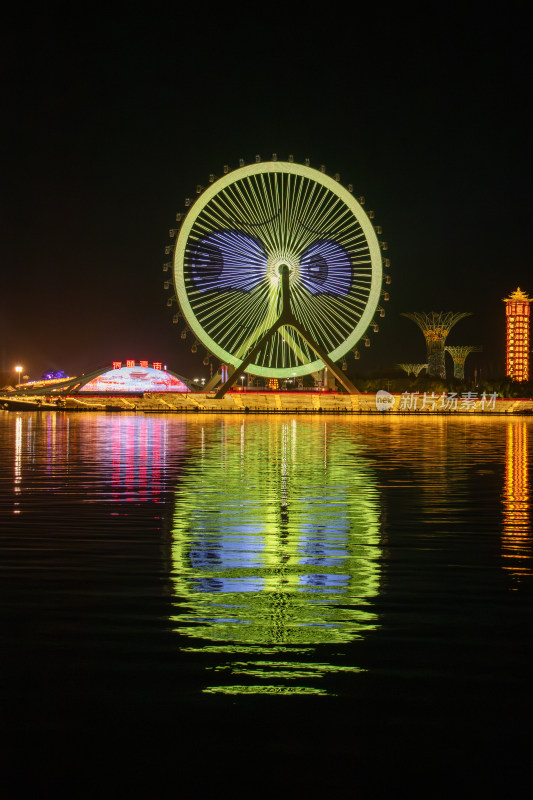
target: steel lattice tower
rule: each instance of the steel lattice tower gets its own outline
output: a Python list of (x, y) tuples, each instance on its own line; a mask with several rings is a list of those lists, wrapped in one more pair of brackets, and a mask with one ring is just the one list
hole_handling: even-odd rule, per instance
[(464, 368), (467, 357), (472, 352), (481, 352), (482, 348), (478, 346), (448, 346), (444, 348), (452, 357), (454, 365), (454, 378), (460, 380), (464, 380)]
[(507, 333), (506, 340), (506, 375), (517, 381), (529, 381), (529, 330), (531, 298), (518, 287), (516, 291), (503, 300), (506, 304)]
[(428, 375), (446, 379), (445, 362), (445, 342), (448, 335), (455, 324), (465, 317), (471, 315), (471, 312), (404, 312), (402, 315), (414, 321), (420, 328), (426, 340), (427, 349)]

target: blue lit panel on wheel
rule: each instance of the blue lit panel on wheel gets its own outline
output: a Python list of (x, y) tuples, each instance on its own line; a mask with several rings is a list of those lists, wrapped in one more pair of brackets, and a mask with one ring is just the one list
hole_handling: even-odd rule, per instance
[(307, 247), (300, 258), (300, 274), (303, 285), (312, 294), (325, 294), (343, 296), (348, 294), (351, 287), (353, 267), (349, 256), (341, 246), (331, 241), (319, 241)]
[(265, 277), (267, 266), (267, 257), (262, 245), (257, 239), (242, 232), (229, 230), (210, 234), (199, 241), (191, 252), (190, 273), (197, 289), (204, 291), (217, 291), (234, 290), (247, 292), (251, 290)]

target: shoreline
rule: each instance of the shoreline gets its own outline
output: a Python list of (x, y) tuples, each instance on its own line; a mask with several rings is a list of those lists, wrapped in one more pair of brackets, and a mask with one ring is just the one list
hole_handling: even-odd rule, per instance
[(222, 414), (230, 413), (271, 414), (318, 414), (414, 416), (470, 416), (533, 415), (533, 398), (496, 398), (492, 395), (479, 398), (446, 395), (427, 398), (408, 393), (389, 395), (389, 408), (377, 408), (376, 393), (351, 395), (330, 393), (257, 393), (233, 392), (218, 401), (212, 393), (146, 394), (142, 396), (110, 396), (94, 395), (83, 397), (75, 395), (57, 397), (9, 395), (0, 396), (0, 409), (7, 412), (18, 411), (45, 411), (165, 414), (201, 413)]

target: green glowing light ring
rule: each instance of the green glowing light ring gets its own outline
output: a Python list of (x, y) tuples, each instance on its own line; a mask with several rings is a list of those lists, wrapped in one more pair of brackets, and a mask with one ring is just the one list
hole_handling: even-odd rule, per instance
[[(175, 289), (185, 321), (200, 342), (224, 363), (238, 367), (243, 359), (225, 350), (209, 334), (198, 320), (191, 306), (186, 288), (183, 265), (190, 233), (199, 215), (222, 190), (245, 178), (264, 173), (287, 173), (305, 178), (327, 189), (346, 205), (357, 221), (364, 235), (370, 258), (371, 270), (371, 283), (365, 307), (353, 330), (340, 345), (327, 354), (333, 361), (337, 361), (353, 349), (366, 332), (374, 317), (380, 298), (382, 283), (382, 260), (380, 246), (374, 227), (362, 207), (348, 190), (335, 180), (318, 170), (299, 164), (287, 162), (260, 162), (241, 167), (221, 177), (207, 188), (198, 198), (183, 221), (175, 246), (173, 272)], [(254, 375), (284, 379), (294, 376), (304, 376), (324, 368), (323, 360), (317, 359), (307, 363), (282, 368), (250, 364), (246, 371)]]

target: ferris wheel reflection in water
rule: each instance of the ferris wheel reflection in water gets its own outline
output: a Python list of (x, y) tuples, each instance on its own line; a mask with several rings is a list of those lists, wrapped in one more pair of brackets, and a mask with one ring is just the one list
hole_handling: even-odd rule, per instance
[(182, 601), (176, 604), (173, 622), (177, 631), (192, 642), (182, 650), (212, 654), (217, 659), (216, 681), (204, 691), (238, 693), (328, 693), (321, 680), (327, 673), (359, 672), (353, 665), (322, 663), (316, 649), (323, 645), (338, 646), (363, 636), (379, 624), (371, 603), (379, 590), (380, 533), (379, 528), (379, 498), (375, 477), (359, 446), (353, 444), (350, 453), (340, 431), (319, 420), (260, 421), (225, 418), (218, 424), (208, 423), (202, 428), (197, 457), (190, 462), (176, 495), (172, 551), (174, 592)]

